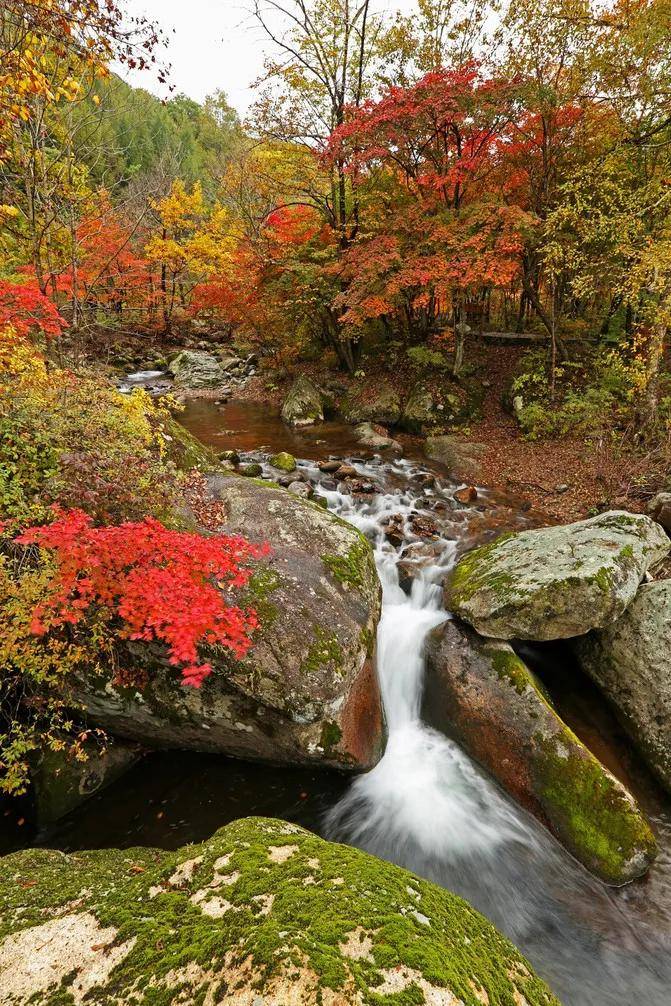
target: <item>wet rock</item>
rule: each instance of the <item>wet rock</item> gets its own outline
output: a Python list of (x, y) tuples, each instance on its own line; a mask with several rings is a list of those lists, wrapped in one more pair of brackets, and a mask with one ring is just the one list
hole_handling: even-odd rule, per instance
[(222, 531), (270, 544), (270, 557), (258, 563), (250, 584), (240, 592), (239, 604), (256, 609), (260, 624), (247, 658), (237, 662), (220, 650), (207, 654), (214, 671), (199, 690), (183, 686), (178, 672), (169, 666), (161, 648), (140, 642), (127, 643), (134, 666), (147, 671), (150, 684), (144, 690), (116, 689), (111, 674), (86, 678), (75, 694), (88, 711), (89, 722), (148, 745), (219, 752), (248, 759), (287, 764), (322, 763), (343, 768), (368, 768), (379, 758), (383, 737), (381, 705), (373, 661), (375, 634), (380, 612), (381, 590), (370, 545), (354, 527), (323, 510), (320, 505), (249, 479), (214, 475), (207, 478), (212, 498), (222, 503), (226, 521)]
[(288, 485), (288, 490), (295, 495), (305, 499), (310, 499), (313, 495), (313, 489), (308, 483), (298, 480), (294, 480)]
[(646, 572), (669, 553), (671, 543), (661, 527), (643, 515), (616, 510), (579, 522), (503, 535), (487, 545), (470, 552), (458, 563), (447, 585), (446, 605), (476, 628), (483, 635), (508, 639), (546, 640), (573, 637), (611, 624), (631, 603)]
[(441, 416), (436, 410), (435, 402), (431, 393), (423, 384), (417, 384), (411, 391), (408, 399), (405, 404), (399, 424), (402, 429), (412, 433), (422, 433), (434, 425)]
[(148, 848), (78, 852), (69, 856), (57, 851), (31, 848), (4, 858), (0, 884), (3, 924), (0, 942), (1, 1001), (18, 1006), (39, 1002), (174, 1003), (231, 1006), (360, 1006), (364, 1003), (405, 1002), (440, 1004), (513, 1003), (526, 1006), (560, 1006), (520, 952), (464, 900), (406, 870), (344, 845), (329, 843), (292, 823), (250, 817), (227, 825), (205, 842), (170, 851)]
[(295, 381), (284, 402), (281, 413), (283, 421), (290, 425), (298, 427), (311, 425), (324, 420), (324, 403), (322, 394), (315, 384), (305, 376), (301, 375)]
[(374, 494), (379, 491), (379, 487), (373, 483), (364, 479), (358, 478), (356, 479), (348, 479), (348, 490), (354, 495), (369, 495)]
[(271, 456), (269, 460), (270, 463), (273, 467), (285, 472), (293, 472), (296, 468), (296, 460), (293, 455), (288, 452), (283, 451)]
[(128, 743), (112, 738), (106, 748), (102, 748), (92, 743), (85, 745), (86, 761), (74, 760), (67, 750), (59, 751), (44, 749), (39, 756), (30, 774), (34, 797), (36, 820), (39, 828), (44, 827), (62, 818), (95, 794), (119, 778), (139, 760), (143, 750), (138, 744)]
[(385, 382), (372, 382), (350, 390), (342, 404), (341, 411), (346, 421), (355, 424), (373, 422), (392, 426), (397, 424), (401, 416), (400, 399), (398, 393), (392, 386)]
[(396, 547), (402, 544), (405, 539), (405, 519), (403, 514), (392, 514), (381, 526), (387, 540)]
[(237, 451), (233, 450), (226, 450), (219, 453), (220, 460), (229, 462), (234, 465), (238, 465), (240, 461), (240, 457)]
[(484, 766), (519, 803), (537, 817), (579, 861), (609, 884), (623, 884), (645, 873), (656, 855), (656, 843), (648, 824), (632, 796), (585, 747), (554, 711), (540, 683), (506, 642), (480, 639), (471, 629), (449, 621), (432, 633), (427, 648), (428, 666), (424, 700), (424, 717), (434, 726), (450, 734), (468, 753)]
[(362, 423), (355, 427), (355, 433), (359, 443), (374, 450), (391, 449), (398, 451), (402, 450), (400, 443), (387, 435), (385, 429), (370, 423)]
[(257, 463), (246, 463), (239, 466), (238, 470), (241, 475), (248, 477), (261, 477), (263, 472), (262, 466)]
[(647, 511), (653, 519), (663, 527), (667, 534), (671, 534), (671, 493), (667, 492), (660, 492), (655, 495), (648, 505)]
[(441, 463), (452, 472), (474, 478), (478, 477), (482, 469), (482, 458), (486, 450), (486, 445), (461, 441), (452, 436), (445, 435), (426, 438), (425, 449), (428, 457)]
[(410, 524), (412, 531), (416, 536), (424, 538), (435, 538), (439, 536), (439, 531), (436, 522), (426, 514), (413, 513), (410, 518)]
[(465, 505), (473, 503), (478, 497), (477, 489), (473, 486), (469, 486), (459, 489), (454, 492), (454, 498), (459, 502)]
[(591, 676), (615, 706), (625, 727), (650, 767), (667, 789), (671, 790), (671, 580), (666, 579), (642, 585), (627, 610), (612, 624), (576, 641), (576, 651), (583, 669)]
[(338, 471), (342, 465), (342, 461), (333, 459), (335, 460), (330, 460), (319, 462), (318, 465), (319, 470), (326, 473), (334, 473)]
[(336, 472), (341, 479), (358, 478), (359, 476), (359, 472), (354, 466), (345, 464), (340, 464)]
[(225, 379), (225, 372), (217, 358), (210, 353), (192, 350), (184, 350), (171, 360), (168, 368), (174, 377), (176, 387), (192, 390), (203, 388), (215, 387), (223, 383)]

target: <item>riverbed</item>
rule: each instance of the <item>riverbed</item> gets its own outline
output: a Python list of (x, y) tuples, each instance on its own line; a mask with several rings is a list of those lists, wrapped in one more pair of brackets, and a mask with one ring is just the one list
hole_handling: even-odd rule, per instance
[[(169, 752), (151, 754), (121, 780), (37, 840), (39, 844), (66, 849), (143, 845), (171, 848), (205, 838), (227, 821), (252, 814), (287, 818), (337, 840), (349, 842), (402, 865), (466, 897), (518, 945), (566, 1006), (620, 1006), (638, 999), (647, 1006), (667, 1006), (671, 1001), (671, 806), (644, 769), (597, 690), (578, 673), (567, 651), (552, 646), (529, 651), (528, 660), (543, 678), (565, 719), (611, 770), (631, 788), (651, 817), (661, 852), (647, 879), (613, 890), (593, 878), (563, 850), (545, 830), (510, 801), (451, 740), (425, 726), (422, 717), (423, 640), (430, 629), (449, 616), (442, 608), (441, 580), (460, 551), (507, 528), (523, 528), (539, 521), (520, 501), (482, 485), (472, 505), (455, 507), (453, 493), (462, 478), (425, 459), (418, 441), (404, 440), (404, 457), (375, 457), (358, 446), (351, 427), (330, 422), (293, 432), (268, 407), (235, 401), (222, 406), (202, 400), (189, 403), (179, 419), (197, 436), (218, 450), (237, 449), (264, 463), (264, 451), (288, 450), (300, 459), (299, 472), (335, 512), (361, 529), (373, 543), (384, 592), (383, 613), (378, 634), (378, 666), (389, 736), (385, 756), (374, 770), (353, 780), (337, 773), (269, 768), (213, 756)], [(313, 462), (332, 456), (347, 458), (379, 491), (364, 498), (344, 494)], [(382, 531), (383, 521), (392, 513), (404, 515), (404, 542), (393, 547)], [(430, 549), (410, 548), (424, 541), (411, 530), (418, 515), (438, 528)]]

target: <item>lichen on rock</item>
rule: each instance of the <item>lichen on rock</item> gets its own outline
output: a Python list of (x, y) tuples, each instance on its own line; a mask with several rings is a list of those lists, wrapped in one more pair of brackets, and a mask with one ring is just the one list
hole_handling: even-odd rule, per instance
[(294, 825), (270, 819), (248, 819), (230, 823), (201, 845), (168, 852), (150, 848), (64, 854), (33, 849), (4, 858), (0, 881), (0, 1003), (4, 1006), (60, 1006), (64, 1003), (103, 1002), (109, 1006), (175, 1006), (186, 1003), (217, 1003), (221, 1006), (288, 1006), (375, 1006), (429, 1003), (559, 1005), (516, 948), (462, 899), (402, 869), (351, 848), (327, 842)]
[(485, 636), (506, 639), (548, 640), (578, 636), (613, 622), (632, 601), (645, 574), (668, 554), (671, 543), (661, 527), (643, 515), (616, 510), (577, 523), (505, 534), (494, 541), (465, 555), (456, 566), (446, 588), (446, 605)]

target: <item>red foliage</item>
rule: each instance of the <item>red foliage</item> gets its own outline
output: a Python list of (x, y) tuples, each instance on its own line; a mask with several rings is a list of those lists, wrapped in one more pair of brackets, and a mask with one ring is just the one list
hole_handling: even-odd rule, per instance
[(33, 613), (32, 632), (41, 636), (54, 626), (77, 625), (92, 608), (105, 609), (123, 622), (119, 635), (130, 640), (158, 641), (167, 644), (170, 665), (182, 667), (183, 682), (198, 688), (213, 670), (209, 664), (199, 662), (198, 645), (218, 645), (227, 648), (239, 659), (245, 656), (251, 644), (250, 634), (258, 625), (256, 613), (226, 604), (222, 591), (246, 584), (252, 572), (242, 564), (268, 553), (268, 547), (253, 545), (242, 538), (219, 535), (207, 537), (194, 533), (169, 530), (153, 518), (112, 527), (93, 527), (91, 518), (80, 510), (62, 511), (55, 507), (56, 519), (51, 525), (31, 528), (16, 539), (19, 544), (40, 546), (52, 552), (57, 568), (50, 594)]
[(42, 294), (36, 281), (27, 281), (19, 284), (0, 279), (0, 328), (10, 325), (19, 336), (27, 337), (33, 329), (39, 329), (48, 338), (61, 335), (66, 323), (48, 297)]

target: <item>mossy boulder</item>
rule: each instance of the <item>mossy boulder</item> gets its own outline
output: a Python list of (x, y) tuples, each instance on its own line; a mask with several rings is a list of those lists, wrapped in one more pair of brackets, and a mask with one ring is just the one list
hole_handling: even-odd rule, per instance
[(402, 429), (410, 433), (418, 434), (426, 431), (436, 425), (439, 420), (440, 413), (436, 412), (436, 404), (430, 390), (423, 383), (418, 383), (412, 388), (403, 408), (399, 424)]
[(271, 465), (278, 470), (289, 473), (296, 470), (296, 459), (290, 452), (283, 451), (271, 456), (269, 460)]
[(171, 851), (142, 848), (65, 854), (41, 849), (26, 850), (4, 858), (0, 887), (0, 1001), (17, 1006), (94, 1002), (116, 1005), (159, 1006), (215, 1003), (222, 1006), (405, 1006), (424, 1004), (560, 1006), (556, 998), (517, 949), (463, 899), (404, 870), (349, 847), (329, 843), (293, 824), (252, 817), (229, 824), (204, 843)]
[(184, 350), (171, 360), (168, 367), (173, 376), (176, 387), (186, 390), (193, 390), (216, 387), (224, 383), (226, 379), (226, 374), (219, 360), (213, 355), (207, 352), (192, 350)]
[(364, 382), (350, 389), (341, 404), (341, 412), (346, 421), (354, 424), (365, 423), (379, 423), (390, 426), (396, 425), (401, 417), (401, 408), (399, 392), (388, 382)]
[(593, 755), (562, 720), (552, 706), (538, 680), (506, 642), (480, 639), (471, 629), (449, 621), (431, 633), (428, 645), (428, 666), (424, 702), (424, 719), (455, 738), (524, 808), (534, 814), (581, 863), (606, 882), (621, 885), (645, 873), (656, 855), (656, 843), (648, 823), (631, 795)]
[(164, 424), (163, 435), (166, 445), (166, 453), (169, 460), (181, 471), (188, 471), (195, 469), (206, 471), (220, 467), (220, 463), (214, 450), (205, 445), (188, 430), (176, 419), (171, 418)]
[(214, 671), (200, 689), (185, 687), (157, 645), (129, 642), (127, 659), (147, 673), (148, 683), (143, 690), (116, 688), (107, 675), (86, 678), (74, 695), (88, 709), (89, 719), (116, 734), (153, 746), (197, 749), (282, 764), (323, 763), (342, 768), (362, 769), (372, 766), (380, 756), (383, 739), (381, 704), (372, 656), (380, 611), (381, 591), (371, 546), (357, 529), (319, 506), (259, 480), (212, 474), (207, 477), (212, 498), (221, 503), (227, 519), (222, 531), (270, 544), (270, 556), (257, 564), (251, 581), (238, 598), (240, 604), (256, 610), (261, 624), (247, 658), (237, 662), (220, 649), (205, 654)]
[(645, 574), (668, 554), (671, 543), (662, 528), (647, 516), (620, 511), (611, 511), (573, 524), (535, 529), (501, 536), (493, 542), (469, 553), (458, 563), (447, 584), (446, 605), (485, 636), (508, 639), (548, 640), (573, 637), (610, 624), (617, 619), (632, 601)]
[(583, 669), (591, 676), (615, 706), (626, 729), (652, 770), (667, 789), (671, 790), (671, 580), (666, 579), (641, 586), (634, 600), (621, 617), (611, 625), (576, 641), (576, 650)]
[(292, 426), (300, 427), (314, 424), (324, 420), (324, 400), (322, 394), (313, 381), (304, 375), (300, 375), (295, 381), (282, 406), (281, 414), (283, 421)]

